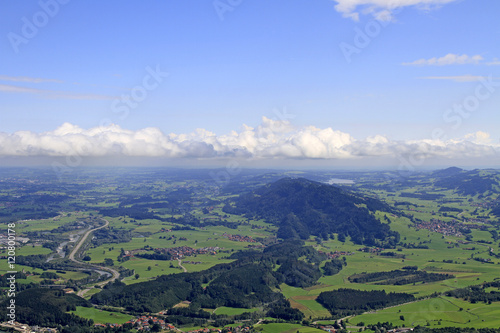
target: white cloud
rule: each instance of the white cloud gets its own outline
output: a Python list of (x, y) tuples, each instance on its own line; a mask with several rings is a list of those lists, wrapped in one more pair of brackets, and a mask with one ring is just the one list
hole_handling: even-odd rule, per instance
[(19, 93), (21, 93), (40, 94), (44, 92), (44, 90), (36, 89), (32, 88), (22, 87), (10, 85), (6, 85), (0, 84), (0, 92)]
[(487, 65), (494, 66), (500, 65), (500, 59), (496, 58), (492, 61), (487, 63)]
[(478, 132), (467, 134), (465, 137), (465, 139), (469, 140), (477, 144), (479, 144), (488, 145), (492, 143), (492, 141), (489, 133), (481, 131), (476, 131)]
[(0, 75), (0, 80), (5, 81), (23, 82), (30, 83), (49, 83), (47, 82), (54, 83), (61, 83), (64, 81), (54, 79), (34, 78), (30, 77), (16, 76), (17, 77), (10, 76)]
[(473, 64), (477, 64), (484, 60), (484, 59), (481, 55), (477, 55), (471, 56), (464, 54), (462, 55), (452, 54), (451, 53), (439, 58), (421, 59), (412, 62), (404, 63), (402, 65), (413, 66), (437, 66), (454, 65)]
[[(489, 78), (485, 76), (469, 75), (462, 75), (460, 76), (435, 76), (421, 77), (421, 79), (440, 80), (449, 80), (457, 82), (476, 82), (486, 80), (490, 79)], [(498, 80), (498, 78), (491, 78), (494, 80)]]
[(301, 128), (295, 128), (287, 121), (273, 120), (263, 117), (261, 124), (255, 128), (244, 125), (240, 131), (234, 131), (226, 135), (219, 136), (202, 128), (188, 134), (166, 134), (157, 128), (146, 128), (135, 131), (122, 128), (116, 125), (105, 126), (83, 129), (75, 125), (66, 123), (53, 131), (41, 133), (22, 131), (9, 134), (0, 132), (0, 156), (40, 156), (122, 157), (200, 158), (207, 159), (232, 158), (243, 158), (249, 160), (278, 159), (322, 159), (347, 160), (368, 157), (395, 158), (416, 153), (427, 158), (435, 157), (448, 159), (457, 158), (488, 157), (495, 154), (500, 145), (492, 143), (489, 133), (479, 131), (460, 138), (445, 141), (428, 139), (424, 140), (396, 141), (380, 135), (357, 140), (347, 133), (329, 128), (319, 128), (312, 126)]
[(360, 13), (373, 15), (376, 19), (383, 20), (393, 20), (393, 11), (410, 6), (414, 6), (420, 9), (428, 10), (432, 8), (453, 2), (458, 0), (333, 0), (336, 2), (335, 9), (346, 17), (351, 18), (357, 21), (359, 18)]
[(116, 98), (115, 96), (111, 96), (95, 94), (74, 93), (65, 91), (61, 91), (40, 89), (9, 85), (0, 84), (0, 92), (13, 93), (18, 93), (31, 94), (38, 95), (45, 98), (56, 99), (84, 100), (112, 100)]

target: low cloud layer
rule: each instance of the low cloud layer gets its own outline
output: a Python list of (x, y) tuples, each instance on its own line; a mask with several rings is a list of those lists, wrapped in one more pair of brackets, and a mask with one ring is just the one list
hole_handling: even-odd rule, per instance
[(124, 129), (116, 125), (86, 129), (67, 123), (53, 131), (41, 133), (22, 131), (11, 133), (0, 133), (0, 157), (31, 157), (35, 156), (54, 157), (74, 156), (89, 157), (140, 157), (216, 159), (223, 158), (241, 158), (250, 160), (281, 159), (314, 159), (359, 160), (365, 157), (394, 158), (418, 154), (420, 158), (443, 158), (447, 159), (486, 158), (497, 156), (500, 146), (492, 141), (488, 133), (480, 132), (469, 134), (462, 138), (444, 141), (436, 139), (397, 141), (379, 135), (362, 139), (356, 139), (347, 133), (329, 128), (319, 128), (311, 126), (296, 129), (288, 121), (274, 120), (264, 117), (260, 125), (254, 128), (244, 125), (240, 131), (234, 131), (228, 134), (219, 136), (202, 128), (188, 134), (165, 134), (160, 129), (151, 127), (135, 131)]

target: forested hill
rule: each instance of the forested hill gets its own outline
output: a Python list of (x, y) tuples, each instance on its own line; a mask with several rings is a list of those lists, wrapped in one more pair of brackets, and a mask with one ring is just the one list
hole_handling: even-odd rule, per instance
[(482, 170), (475, 170), (467, 171), (456, 168), (447, 168), (449, 169), (440, 170), (435, 172), (431, 175), (434, 179), (434, 183), (435, 187), (453, 190), (457, 193), (464, 195), (487, 195), (488, 193), (497, 192), (500, 188), (500, 178), (497, 170), (486, 169)]
[[(309, 287), (315, 284), (321, 276), (319, 264), (327, 258), (310, 246), (305, 247), (301, 240), (291, 240), (269, 246), (262, 252), (258, 251), (246, 251), (236, 252), (229, 258), (237, 260), (230, 263), (220, 264), (203, 271), (197, 272), (164, 275), (150, 281), (128, 285), (118, 281), (106, 285), (101, 292), (92, 296), (91, 301), (96, 304), (123, 307), (129, 311), (142, 312), (156, 312), (172, 307), (179, 302), (187, 300), (192, 303), (186, 311), (199, 313), (202, 308), (215, 308), (223, 306), (242, 308), (250, 308), (258, 306), (262, 306), (270, 317), (287, 320), (301, 320), (304, 316), (299, 310), (291, 308), (290, 304), (278, 290), (280, 284), (284, 283), (296, 287)], [(278, 269), (274, 271), (275, 265), (281, 265)]]
[(399, 234), (390, 230), (389, 226), (380, 222), (372, 213), (377, 210), (391, 212), (392, 208), (378, 200), (354, 195), (334, 186), (312, 181), (302, 178), (296, 179), (285, 178), (264, 186), (250, 193), (241, 195), (223, 208), (225, 212), (262, 218), (279, 226), (278, 236), (285, 239), (294, 238), (306, 239), (311, 235), (319, 236), (325, 239), (334, 233), (338, 233), (340, 238), (350, 236), (353, 242), (360, 244), (373, 245), (395, 245), (399, 240)]

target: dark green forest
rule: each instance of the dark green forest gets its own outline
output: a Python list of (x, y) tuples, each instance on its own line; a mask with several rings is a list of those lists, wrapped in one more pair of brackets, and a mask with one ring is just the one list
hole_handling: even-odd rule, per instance
[(342, 288), (338, 290), (323, 292), (318, 296), (317, 301), (330, 311), (333, 316), (340, 317), (361, 313), (365, 311), (373, 310), (385, 307), (412, 301), (415, 299), (413, 295), (402, 293), (387, 293), (384, 291), (366, 291)]
[(318, 236), (327, 239), (334, 233), (339, 233), (343, 237), (350, 236), (352, 241), (358, 244), (393, 246), (399, 242), (399, 233), (390, 230), (389, 226), (380, 222), (372, 213), (378, 210), (392, 213), (392, 208), (376, 199), (361, 197), (343, 190), (337, 187), (316, 182), (301, 178), (297, 179), (285, 178), (262, 187), (250, 193), (240, 195), (234, 202), (225, 205), (224, 212), (262, 218), (279, 226), (278, 237), (285, 239), (295, 238), (306, 239), (311, 235)]

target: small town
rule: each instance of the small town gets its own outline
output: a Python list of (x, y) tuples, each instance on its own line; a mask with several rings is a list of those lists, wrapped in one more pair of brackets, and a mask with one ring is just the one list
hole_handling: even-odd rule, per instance
[(241, 242), (247, 242), (254, 243), (256, 242), (252, 237), (248, 236), (242, 236), (237, 234), (235, 235), (224, 233), (222, 236), (232, 241)]
[(326, 255), (328, 259), (335, 259), (344, 256), (349, 256), (354, 255), (354, 252), (341, 251), (337, 251), (329, 252), (317, 251), (321, 254), (322, 254)]
[(424, 229), (435, 232), (440, 233), (446, 236), (451, 236), (460, 237), (464, 236), (461, 230), (464, 227), (456, 221), (448, 222), (436, 219), (432, 219), (429, 221), (423, 221), (415, 222), (414, 226), (417, 230)]
[(182, 247), (166, 248), (159, 248), (154, 250), (160, 253), (170, 254), (173, 260), (181, 259), (188, 256), (192, 256), (200, 254), (207, 254), (214, 255), (218, 252), (224, 248), (218, 247), (205, 247), (197, 249), (192, 248), (187, 246), (180, 246)]
[[(94, 327), (101, 327), (105, 328), (108, 327), (119, 328), (125, 325), (130, 325), (140, 332), (148, 332), (153, 330), (153, 326), (156, 326), (157, 329), (183, 332), (170, 323), (164, 322), (166, 321), (155, 316), (147, 315), (142, 315), (144, 316), (139, 316), (127, 322), (123, 325), (119, 324), (95, 324)], [(220, 333), (224, 332), (231, 333), (242, 333), (249, 332), (251, 329), (247, 326), (233, 326), (235, 327), (219, 328), (201, 328), (196, 330), (188, 331), (186, 333)], [(57, 332), (55, 331), (35, 331), (38, 332)]]
[[(164, 248), (156, 248), (152, 249), (157, 253), (162, 254), (167, 254), (171, 255), (171, 260), (176, 260), (181, 259), (185, 257), (198, 255), (201, 254), (206, 254), (215, 255), (224, 248), (220, 247), (204, 247), (197, 249), (192, 248), (187, 246), (180, 246), (182, 247)], [(129, 250), (123, 252), (125, 256), (131, 257), (144, 251), (144, 249), (136, 249), (134, 250)]]
[[(164, 320), (154, 316), (139, 316), (125, 323), (125, 325), (130, 325), (138, 331), (151, 331), (151, 330), (155, 324), (158, 329), (165, 330), (177, 330), (173, 325), (165, 322)], [(96, 327), (101, 327), (105, 328), (108, 327), (119, 328), (124, 326), (120, 324), (104, 324), (98, 323), (93, 325)]]

